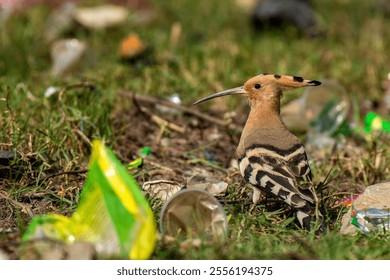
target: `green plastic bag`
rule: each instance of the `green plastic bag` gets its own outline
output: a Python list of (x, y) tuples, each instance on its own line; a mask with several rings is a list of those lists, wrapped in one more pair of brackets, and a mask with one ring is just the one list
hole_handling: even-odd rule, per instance
[(101, 142), (96, 140), (93, 144), (93, 148), (87, 180), (81, 195), (80, 203), (76, 211), (70, 218), (57, 214), (35, 217), (23, 237), (23, 241), (45, 237), (70, 243), (78, 240), (93, 243), (99, 256), (113, 258), (147, 259), (153, 251), (156, 240), (156, 227), (153, 213), (139, 186), (110, 150), (105, 147)]

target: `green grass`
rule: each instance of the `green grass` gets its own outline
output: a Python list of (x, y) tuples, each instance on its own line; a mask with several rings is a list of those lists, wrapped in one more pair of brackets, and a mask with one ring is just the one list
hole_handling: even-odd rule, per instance
[[(112, 121), (113, 114), (129, 107), (117, 95), (118, 91), (124, 89), (140, 94), (166, 97), (176, 92), (181, 95), (185, 104), (189, 104), (201, 96), (220, 90), (240, 85), (250, 77), (263, 72), (298, 75), (311, 79), (332, 79), (345, 87), (350, 98), (360, 106), (363, 102), (379, 102), (383, 91), (382, 82), (387, 76), (390, 57), (390, 18), (372, 1), (366, 0), (313, 1), (323, 35), (315, 38), (306, 38), (291, 28), (256, 32), (251, 28), (249, 15), (235, 6), (234, 1), (155, 1), (156, 20), (148, 25), (138, 25), (130, 19), (125, 26), (105, 31), (86, 31), (78, 28), (72, 35), (87, 42), (94, 63), (83, 72), (57, 78), (49, 76), (51, 64), (49, 46), (44, 43), (43, 32), (50, 11), (43, 7), (37, 7), (13, 17), (0, 26), (0, 149), (17, 151), (17, 178), (0, 180), (0, 188), (9, 194), (15, 222), (20, 229), (24, 229), (31, 217), (18, 207), (12, 200), (28, 205), (34, 214), (47, 213), (50, 209), (30, 204), (32, 197), (42, 197), (54, 204), (57, 211), (69, 216), (76, 207), (84, 177), (74, 180), (70, 177), (27, 185), (28, 180), (56, 172), (86, 168), (90, 152), (89, 140), (96, 138), (103, 139), (113, 147), (120, 135), (113, 134)], [(228, 240), (217, 242), (204, 242), (198, 247), (181, 248), (181, 240), (167, 243), (160, 241), (153, 256), (156, 259), (295, 259), (390, 259), (390, 250), (384, 245), (389, 239), (389, 234), (366, 236), (342, 236), (336, 233), (341, 221), (335, 218), (340, 210), (329, 210), (335, 228), (319, 238), (298, 230), (290, 216), (269, 214), (260, 206), (250, 213), (248, 205), (230, 204), (224, 208), (230, 216)], [(390, 158), (387, 142), (379, 138), (374, 141), (361, 144), (364, 154), (351, 159), (352, 163), (362, 158), (363, 166), (353, 165), (346, 167), (345, 162), (337, 159), (331, 163), (317, 160), (312, 165), (317, 182), (325, 177), (332, 163), (333, 186), (347, 181), (352, 185), (367, 185), (389, 179)], [(131, 32), (136, 32), (152, 49), (152, 63), (131, 65), (121, 62), (118, 55), (119, 40)], [(177, 43), (171, 43), (170, 32), (173, 23), (180, 23), (182, 32)], [(43, 97), (48, 86), (57, 86), (66, 88), (61, 96)], [(230, 186), (227, 199), (235, 200), (235, 186)], [(234, 110), (239, 101), (231, 99), (230, 109)], [(359, 111), (355, 111), (359, 122), (363, 121)]]

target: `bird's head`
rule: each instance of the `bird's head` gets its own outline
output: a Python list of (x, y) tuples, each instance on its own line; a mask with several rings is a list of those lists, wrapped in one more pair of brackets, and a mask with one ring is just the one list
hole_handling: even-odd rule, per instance
[(281, 95), (285, 91), (306, 86), (317, 86), (321, 84), (321, 82), (314, 80), (306, 80), (301, 77), (284, 75), (270, 74), (263, 74), (254, 77), (245, 82), (246, 83), (242, 86), (226, 90), (210, 95), (199, 100), (192, 105), (195, 105), (214, 98), (229, 95), (245, 95), (249, 100), (251, 105), (265, 103), (270, 103), (278, 106)]

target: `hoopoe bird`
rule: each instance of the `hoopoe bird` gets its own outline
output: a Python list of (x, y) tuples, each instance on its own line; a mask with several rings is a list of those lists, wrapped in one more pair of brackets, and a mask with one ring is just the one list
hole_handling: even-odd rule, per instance
[(311, 172), (304, 147), (298, 138), (287, 129), (280, 116), (280, 100), (284, 91), (307, 86), (319, 86), (321, 82), (314, 80), (306, 80), (301, 77), (271, 74), (261, 74), (250, 79), (242, 86), (212, 94), (197, 101), (193, 105), (215, 98), (228, 95), (245, 95), (249, 101), (251, 109), (240, 139), (236, 154), (240, 171), (244, 179), (252, 185), (260, 190), (273, 195), (296, 210), (299, 223), (303, 229), (310, 230), (313, 220), (322, 223), (322, 216), (318, 209), (318, 201), (311, 178)]

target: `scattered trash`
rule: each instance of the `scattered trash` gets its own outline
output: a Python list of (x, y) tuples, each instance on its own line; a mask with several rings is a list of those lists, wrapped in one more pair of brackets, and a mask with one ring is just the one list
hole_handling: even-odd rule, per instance
[(44, 94), (45, 97), (48, 98), (57, 93), (62, 89), (59, 87), (58, 87), (51, 86), (47, 88)]
[(347, 109), (347, 102), (337, 102), (332, 100), (325, 104), (319, 116), (313, 121), (309, 130), (307, 134), (307, 144), (322, 149), (326, 148), (330, 149), (334, 146), (337, 141), (336, 137), (343, 129), (348, 130), (348, 124), (346, 123)]
[(167, 201), (161, 212), (160, 219), (160, 229), (163, 235), (177, 236), (179, 234), (184, 234), (189, 238), (204, 237), (209, 238), (220, 239), (225, 237), (227, 233), (227, 220), (225, 211), (218, 201), (209, 193), (203, 190), (191, 189), (185, 189), (177, 193)]
[(112, 5), (103, 5), (101, 6), (76, 8), (73, 13), (73, 16), (76, 21), (85, 28), (94, 30), (103, 29), (119, 26), (124, 24), (128, 18), (128, 10), (124, 7)]
[(83, 63), (85, 62), (87, 46), (85, 42), (75, 39), (65, 39), (54, 42), (51, 49), (51, 55), (53, 63), (51, 71), (51, 74), (55, 76), (60, 76), (68, 73), (72, 71), (77, 70), (83, 67)]
[(168, 200), (170, 198), (176, 193), (180, 191), (183, 187), (183, 186), (176, 182), (167, 180), (157, 180), (153, 181), (148, 181), (143, 184), (142, 189), (143, 190), (153, 197), (161, 199), (164, 202)]
[(348, 206), (348, 207), (352, 206), (353, 202), (354, 201), (364, 192), (362, 192), (358, 194), (351, 195), (351, 197), (345, 198), (341, 200), (337, 203), (337, 206), (342, 206), (340, 205)]
[(137, 34), (130, 34), (120, 42), (120, 50), (119, 48), (121, 58), (125, 60), (134, 61), (138, 58), (139, 58), (146, 52), (147, 48), (143, 42)]
[(324, 80), (320, 87), (311, 87), (306, 90), (300, 98), (289, 103), (281, 109), (281, 115), (287, 127), (292, 130), (307, 131), (307, 145), (309, 150), (313, 148), (314, 150), (325, 149), (331, 149), (336, 142), (336, 136), (340, 134), (348, 134), (349, 132), (346, 120), (347, 114), (350, 109), (346, 91), (342, 86), (335, 82)]
[(46, 24), (46, 27), (44, 33), (44, 38), (47, 43), (51, 43), (57, 39), (63, 34), (71, 30), (74, 26), (73, 14), (76, 8), (76, 4), (71, 2), (65, 2), (57, 9), (53, 12)]
[[(168, 107), (163, 105), (157, 104), (156, 107), (160, 112), (165, 113), (177, 114), (180, 113), (180, 110), (173, 108)], [(175, 93), (168, 97), (168, 101), (174, 104), (181, 105), (182, 103), (182, 101), (180, 95), (177, 93)]]
[(257, 29), (261, 29), (265, 27), (279, 27), (285, 24), (289, 24), (293, 25), (309, 36), (315, 36), (319, 34), (318, 27), (314, 12), (308, 1), (298, 0), (260, 0), (254, 9), (252, 16), (253, 24)]
[(351, 234), (356, 233), (358, 229), (363, 232), (367, 233), (375, 228), (378, 229), (384, 228), (389, 231), (390, 199), (390, 181), (368, 186), (366, 189), (357, 199), (352, 202), (352, 206), (347, 213), (343, 216), (341, 230), (340, 228), (340, 233), (345, 234)]
[(116, 158), (112, 152), (96, 139), (93, 143), (93, 148), (87, 180), (81, 195), (80, 203), (75, 213), (70, 218), (56, 214), (35, 217), (31, 222), (28, 229), (23, 237), (23, 242), (46, 239), (59, 241), (71, 244), (77, 241), (83, 241), (93, 244), (99, 257), (114, 258), (147, 259), (153, 251), (156, 239), (155, 222), (152, 210), (136, 182)]
[(390, 210), (382, 210), (374, 208), (370, 208), (363, 210), (356, 210), (352, 209), (351, 214), (351, 224), (357, 227), (364, 233), (369, 233), (375, 229), (379, 230), (383, 232), (390, 230)]
[(96, 252), (95, 248), (92, 243), (81, 241), (76, 241), (70, 244), (65, 243), (53, 240), (41, 239), (29, 242), (28, 246), (23, 246), (20, 254), (20, 258), (26, 260), (89, 260), (96, 259)]
[(133, 170), (131, 169), (140, 168), (143, 164), (143, 158), (141, 157), (138, 158), (128, 164), (127, 168), (129, 169), (127, 170)]
[(390, 121), (388, 121), (382, 118), (375, 113), (374, 112), (370, 112), (365, 116), (364, 120), (364, 124), (365, 124), (364, 128), (365, 132), (369, 133), (373, 131), (377, 131), (390, 133)]
[(147, 146), (144, 147), (139, 150), (139, 154), (144, 157), (145, 156), (147, 156), (151, 154), (151, 147)]
[(207, 177), (200, 174), (195, 174), (197, 175), (194, 175), (188, 179), (186, 187), (189, 189), (193, 189), (204, 190), (208, 191), (211, 194), (215, 196), (223, 196), (226, 192), (228, 185), (228, 183), (221, 181), (218, 180), (212, 177), (208, 176)]

